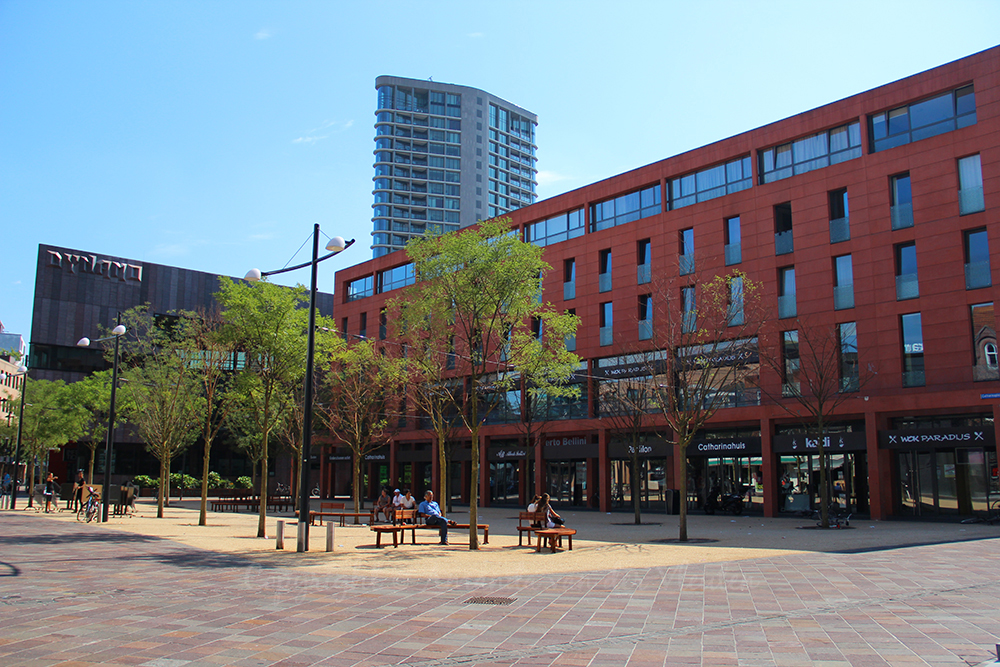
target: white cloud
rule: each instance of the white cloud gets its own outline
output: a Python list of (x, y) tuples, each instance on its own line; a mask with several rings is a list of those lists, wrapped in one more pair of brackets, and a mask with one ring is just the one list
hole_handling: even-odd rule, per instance
[(478, 39), (484, 37), (484, 33), (480, 32), (473, 32), (475, 33), (470, 33), (467, 35), (469, 38)]
[(329, 138), (331, 134), (319, 134), (319, 133), (330, 130), (334, 132), (341, 132), (349, 129), (354, 125), (354, 120), (340, 121), (334, 119), (325, 121), (315, 128), (308, 130), (304, 135), (292, 140), (292, 143), (301, 144), (311, 144)]
[(257, 234), (253, 234), (249, 236), (249, 240), (254, 241), (263, 241), (270, 240), (276, 237), (274, 233), (259, 233)]
[(12, 283), (15, 285), (21, 285), (22, 283), (22, 281), (20, 280), (16, 280)]
[(546, 186), (558, 182), (571, 179), (572, 177), (555, 172), (542, 170), (537, 173), (537, 181), (540, 186)]
[(255, 39), (260, 40), (268, 39), (272, 36), (268, 29), (260, 29), (254, 36)]

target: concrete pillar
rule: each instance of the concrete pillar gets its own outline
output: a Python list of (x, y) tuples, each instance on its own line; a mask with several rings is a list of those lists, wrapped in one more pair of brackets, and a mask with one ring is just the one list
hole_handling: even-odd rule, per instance
[(772, 451), (774, 424), (772, 418), (766, 417), (761, 419), (760, 424), (762, 455), (763, 501), (764, 516), (769, 517), (777, 516), (780, 510), (781, 494), (779, 488), (780, 475), (778, 473), (778, 458)]

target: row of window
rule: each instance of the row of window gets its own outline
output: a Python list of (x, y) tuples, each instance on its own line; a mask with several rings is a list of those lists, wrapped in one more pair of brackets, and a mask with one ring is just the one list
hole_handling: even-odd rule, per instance
[(408, 114), (402, 114), (385, 111), (377, 112), (376, 119), (376, 123), (392, 123), (422, 127), (426, 127), (460, 131), (461, 129), (461, 120), (456, 118), (442, 118), (430, 116), (415, 116)]
[[(660, 187), (655, 185), (591, 205), (591, 231), (597, 231), (753, 187), (750, 156), (746, 156), (668, 180), (667, 201), (660, 203)], [(974, 92), (971, 85), (911, 105), (870, 117), (872, 142), (871, 153), (974, 124), (976, 120)], [(759, 182), (765, 184), (862, 156), (860, 122), (853, 122), (832, 129), (759, 151)], [(969, 174), (963, 181), (962, 191), (972, 193), (976, 187), (972, 182), (978, 179), (978, 198), (962, 208), (971, 212), (982, 198), (981, 192), (982, 182), (978, 156), (974, 156), (975, 166), (968, 165)], [(846, 219), (846, 199), (843, 215), (835, 219)], [(962, 197), (974, 199), (977, 195), (969, 194)], [(960, 175), (965, 167), (960, 162)], [(896, 142), (884, 143), (882, 138)]]
[(442, 116), (461, 117), (461, 95), (425, 89), (386, 85), (378, 87), (377, 93), (379, 110), (391, 109), (421, 113), (427, 113)]

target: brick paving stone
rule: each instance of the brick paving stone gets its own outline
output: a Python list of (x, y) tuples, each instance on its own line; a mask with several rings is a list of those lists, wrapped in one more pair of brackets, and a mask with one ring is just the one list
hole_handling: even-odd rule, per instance
[[(446, 667), (478, 664), (600, 666), (690, 665), (756, 667), (814, 665), (969, 665), (987, 661), (1000, 634), (1000, 539), (912, 547), (862, 554), (792, 553), (753, 560), (563, 575), (494, 577), (456, 582), (308, 572), (297, 568), (263, 567), (235, 556), (199, 551), (176, 543), (115, 534), (113, 543), (101, 526), (80, 526), (5, 512), (0, 561), (18, 570), (17, 576), (0, 578), (0, 666), (17, 667), (85, 664), (178, 667), (189, 665), (366, 666), (403, 663), (417, 667)], [(474, 594), (516, 598), (511, 606), (465, 605)], [(70, 541), (83, 553), (67, 564), (63, 549)], [(121, 552), (113, 558), (102, 557), (109, 545)]]

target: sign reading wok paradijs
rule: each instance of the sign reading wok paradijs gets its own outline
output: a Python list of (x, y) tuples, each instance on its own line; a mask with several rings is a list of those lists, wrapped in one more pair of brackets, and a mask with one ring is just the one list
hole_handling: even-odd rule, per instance
[(995, 447), (995, 436), (993, 427), (969, 427), (971, 428), (943, 429), (894, 430), (880, 432), (880, 444), (882, 448), (895, 449), (928, 449), (958, 447)]

